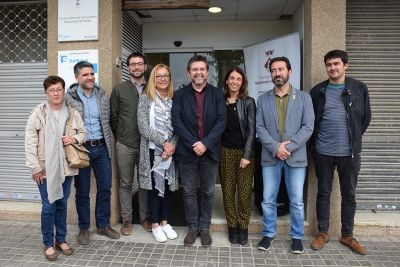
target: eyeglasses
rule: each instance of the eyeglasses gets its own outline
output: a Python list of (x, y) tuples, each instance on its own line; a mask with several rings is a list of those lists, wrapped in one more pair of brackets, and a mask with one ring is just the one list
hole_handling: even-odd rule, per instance
[(195, 68), (191, 68), (190, 71), (195, 72), (199, 72), (197, 71), (204, 72), (208, 69), (204, 68), (198, 68), (200, 69)]
[(60, 94), (61, 93), (65, 90), (60, 88), (59, 88), (57, 89), (47, 89), (46, 92), (48, 92), (52, 94), (55, 94), (56, 92)]
[(137, 62), (133, 62), (129, 64), (131, 67), (135, 67), (137, 65), (140, 67), (144, 65), (145, 63), (143, 62), (139, 62), (135, 63)]
[(163, 79), (161, 78), (169, 79), (171, 75), (169, 74), (164, 74), (162, 75), (156, 75), (156, 79), (159, 80)]

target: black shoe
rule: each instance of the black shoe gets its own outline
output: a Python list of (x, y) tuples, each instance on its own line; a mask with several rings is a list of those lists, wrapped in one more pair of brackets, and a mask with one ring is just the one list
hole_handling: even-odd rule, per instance
[(238, 232), (236, 227), (228, 227), (229, 237), (229, 239), (230, 243), (235, 244), (239, 243), (238, 242), (239, 236), (238, 237)]
[(266, 251), (270, 249), (270, 246), (273, 241), (274, 238), (272, 237), (264, 236), (262, 240), (258, 243), (258, 249)]
[(302, 240), (300, 239), (292, 239), (291, 250), (292, 253), (297, 254), (302, 254), (304, 251), (304, 247), (302, 243)]
[(246, 245), (248, 241), (248, 229), (239, 229), (239, 239), (238, 241), (240, 245)]

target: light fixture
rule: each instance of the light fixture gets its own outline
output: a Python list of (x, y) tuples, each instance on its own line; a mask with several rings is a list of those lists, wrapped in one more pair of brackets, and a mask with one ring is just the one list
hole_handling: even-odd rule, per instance
[(218, 13), (222, 11), (223, 10), (219, 7), (211, 7), (207, 10), (211, 13)]

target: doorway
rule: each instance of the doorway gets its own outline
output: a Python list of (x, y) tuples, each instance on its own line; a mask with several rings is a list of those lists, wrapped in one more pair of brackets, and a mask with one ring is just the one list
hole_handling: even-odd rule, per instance
[(208, 83), (218, 88), (223, 88), (223, 80), (227, 71), (233, 67), (239, 67), (244, 69), (244, 57), (243, 50), (216, 50), (211, 52), (202, 52), (180, 53), (148, 53), (146, 54), (148, 61), (148, 71), (150, 72), (155, 65), (162, 63), (170, 67), (172, 74), (172, 80), (175, 90), (177, 90), (188, 84), (190, 81), (187, 74), (187, 64), (191, 57), (195, 55), (203, 55), (208, 59), (209, 65), (209, 72)]

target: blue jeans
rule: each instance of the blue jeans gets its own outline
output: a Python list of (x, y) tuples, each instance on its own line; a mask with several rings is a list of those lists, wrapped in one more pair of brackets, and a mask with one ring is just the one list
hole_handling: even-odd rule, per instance
[(97, 189), (95, 211), (96, 227), (101, 228), (106, 227), (110, 225), (110, 207), (111, 185), (112, 180), (111, 167), (111, 161), (105, 144), (101, 144), (97, 146), (84, 146), (89, 150), (90, 166), (80, 169), (79, 174), (75, 176), (76, 200), (75, 199), (78, 218), (78, 224), (80, 229), (85, 228), (90, 228), (90, 199), (89, 195), (90, 191), (90, 183), (91, 169), (93, 169), (96, 180)]
[[(218, 162), (214, 161), (206, 152), (201, 156), (197, 156), (193, 162), (189, 163), (185, 163), (179, 162), (179, 166), (181, 179), (181, 183), (183, 188), (183, 199), (184, 203), (186, 220), (188, 221), (189, 230), (209, 230), (211, 222), (213, 206), (214, 206), (214, 192), (216, 177), (218, 170)], [(201, 201), (201, 213), (199, 218), (198, 213), (197, 192), (198, 176), (200, 179)]]
[(284, 177), (290, 204), (290, 219), (291, 225), (290, 236), (295, 239), (301, 239), (304, 235), (303, 224), (304, 226), (304, 213), (303, 190), (306, 172), (306, 167), (292, 167), (287, 164), (286, 161), (279, 160), (278, 163), (272, 166), (262, 166), (263, 184), (263, 200), (262, 204), (263, 214), (263, 219), (264, 228), (262, 232), (263, 236), (274, 237), (276, 233), (277, 207), (276, 202), (280, 186), (282, 172), (282, 168), (284, 171)]
[(67, 234), (67, 225), (66, 221), (67, 215), (67, 205), (68, 199), (70, 195), (70, 191), (72, 182), (72, 176), (67, 176), (62, 186), (63, 188), (63, 198), (57, 200), (51, 204), (49, 203), (47, 189), (47, 179), (43, 179), (44, 183), (38, 186), (41, 197), (42, 202), (41, 221), (41, 229), (43, 238), (43, 242), (45, 246), (52, 246), (54, 243), (54, 226), (56, 229), (56, 233), (55, 238), (57, 242), (64, 242)]
[(361, 167), (361, 156), (357, 155), (353, 158), (350, 156), (344, 156), (338, 157), (325, 155), (314, 152), (314, 157), (316, 174), (318, 181), (318, 189), (316, 207), (319, 232), (323, 232), (327, 233), (329, 228), (330, 208), (330, 200), (334, 175), (334, 170), (336, 165), (338, 171), (341, 195), (341, 220), (342, 226), (341, 231), (342, 235), (347, 236), (353, 235), (354, 220), (356, 209), (356, 198), (355, 198), (358, 175)]

